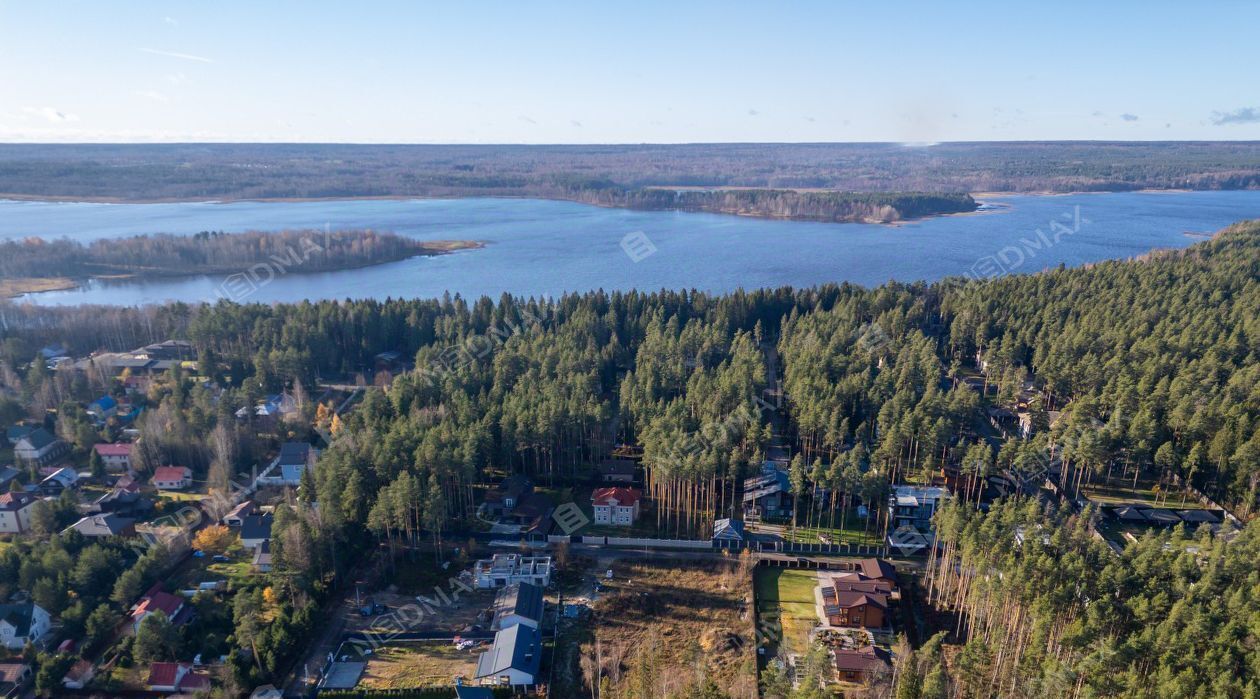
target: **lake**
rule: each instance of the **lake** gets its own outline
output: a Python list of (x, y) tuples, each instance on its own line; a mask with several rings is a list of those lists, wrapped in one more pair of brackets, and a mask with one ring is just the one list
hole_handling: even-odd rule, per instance
[(193, 302), (221, 299), (268, 302), (332, 298), (436, 297), (443, 294), (548, 296), (595, 289), (695, 289), (713, 292), (787, 285), (801, 287), (843, 280), (871, 286), (890, 280), (934, 280), (947, 276), (1034, 272), (1061, 264), (1070, 266), (1142, 254), (1154, 248), (1184, 247), (1237, 220), (1260, 217), (1260, 192), (1233, 191), (1006, 196), (985, 198), (986, 210), (975, 214), (932, 218), (894, 226), (783, 221), (699, 213), (626, 211), (564, 202), (524, 199), (339, 200), (278, 202), (114, 204), (0, 201), (0, 238), (65, 237), (83, 241), (148, 233), (192, 234), (204, 230), (253, 230), (371, 228), (427, 240), (449, 239), (485, 241), (486, 248), (339, 272), (300, 275), (300, 263), (264, 261), (234, 277), (197, 277), (136, 282), (92, 282), (79, 289), (30, 295), (22, 299), (39, 304), (96, 304), (133, 305), (174, 300)]

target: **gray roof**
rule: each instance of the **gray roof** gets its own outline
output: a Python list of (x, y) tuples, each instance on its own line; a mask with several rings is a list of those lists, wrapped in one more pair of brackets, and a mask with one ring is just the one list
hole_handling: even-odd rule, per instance
[(509, 615), (516, 615), (537, 622), (541, 622), (544, 608), (543, 587), (531, 583), (523, 582), (502, 589), (497, 596), (494, 606), (496, 616)]
[(270, 539), (273, 517), (269, 514), (263, 515), (251, 515), (243, 518), (240, 533), (240, 539)]
[(494, 677), (512, 668), (535, 677), (538, 672), (541, 659), (541, 636), (538, 630), (528, 626), (517, 624), (497, 632), (492, 647), (478, 658), (476, 678)]
[(42, 449), (57, 440), (56, 437), (41, 427), (33, 430), (20, 439), (29, 443), (36, 450)]
[(281, 445), (279, 456), (279, 465), (304, 465), (308, 463), (309, 453), (311, 449), (311, 444), (300, 442), (287, 442)]
[(116, 536), (122, 534), (130, 527), (134, 525), (135, 520), (110, 514), (94, 515), (83, 517), (69, 528), (78, 531), (85, 536)]
[(29, 633), (35, 604), (29, 601), (24, 603), (8, 604), (0, 604), (0, 618), (14, 628), (14, 636), (19, 637), (26, 637)]

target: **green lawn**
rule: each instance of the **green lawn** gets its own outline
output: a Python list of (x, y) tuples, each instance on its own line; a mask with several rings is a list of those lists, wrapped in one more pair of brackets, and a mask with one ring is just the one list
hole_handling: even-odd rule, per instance
[[(823, 536), (830, 543), (840, 543), (878, 545), (882, 542), (877, 532), (865, 532), (866, 521), (858, 517), (855, 510), (850, 510), (844, 523), (844, 527), (832, 527), (824, 526), (812, 527), (798, 526), (794, 534), (789, 524), (784, 524), (783, 537), (787, 540), (799, 543), (823, 543)], [(821, 519), (825, 523), (830, 523), (829, 513), (824, 512)]]
[(1139, 482), (1137, 488), (1130, 485), (1108, 485), (1100, 484), (1084, 486), (1081, 491), (1091, 500), (1101, 504), (1117, 505), (1124, 504), (1142, 504), (1173, 509), (1204, 509), (1198, 500), (1178, 490), (1167, 490), (1160, 492)]
[(814, 591), (818, 584), (816, 571), (799, 569), (771, 568), (758, 568), (755, 574), (758, 626), (772, 635), (781, 638), (780, 648), (781, 652), (801, 654), (809, 650), (809, 632), (819, 621), (816, 611)]

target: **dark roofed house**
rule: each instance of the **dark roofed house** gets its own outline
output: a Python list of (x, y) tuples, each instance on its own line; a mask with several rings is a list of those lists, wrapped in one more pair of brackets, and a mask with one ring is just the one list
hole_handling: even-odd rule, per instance
[(60, 468), (49, 475), (39, 484), (38, 489), (41, 494), (48, 497), (58, 497), (64, 490), (76, 487), (78, 483), (78, 474), (73, 468)]
[(68, 450), (68, 445), (41, 427), (37, 427), (19, 438), (15, 443), (14, 454), (18, 460), (42, 466), (52, 462)]
[(775, 518), (784, 516), (791, 512), (792, 498), (788, 474), (772, 462), (767, 462), (763, 466), (762, 472), (758, 475), (745, 480), (743, 492), (743, 506), (746, 518), (768, 517)]
[(255, 514), (257, 510), (257, 505), (251, 500), (245, 500), (238, 504), (222, 518), (222, 522), (226, 525), (234, 527), (240, 527), (245, 517)]
[(1149, 522), (1144, 512), (1145, 508), (1133, 506), (1123, 506), (1115, 508), (1112, 512), (1115, 517), (1122, 521), (1144, 523)]
[(456, 699), (494, 699), (494, 694), (492, 690), (486, 687), (480, 687), (460, 684), (455, 686), (456, 695)]
[(9, 662), (0, 664), (0, 697), (15, 697), (21, 695), (21, 690), (32, 676), (31, 664), (25, 663)]
[(888, 651), (874, 646), (869, 646), (861, 649), (836, 649), (832, 653), (836, 671), (836, 680), (842, 682), (863, 683), (874, 674), (887, 671), (891, 668), (891, 656)]
[(743, 521), (727, 518), (715, 520), (712, 539), (716, 541), (741, 542), (745, 539), (745, 530)]
[(51, 618), (49, 613), (31, 601), (20, 603), (0, 604), (0, 644), (11, 650), (22, 650), (28, 643), (32, 643), (43, 637), (51, 628)]
[(88, 538), (119, 536), (127, 537), (136, 535), (135, 520), (110, 513), (85, 516), (66, 529), (67, 533), (72, 530), (76, 531)]
[(541, 586), (525, 582), (503, 588), (496, 597), (493, 608), (494, 613), (493, 626), (494, 630), (500, 630), (515, 624), (524, 624), (538, 629), (541, 623), (544, 609), (544, 591)]
[(634, 483), (637, 467), (636, 462), (626, 459), (609, 459), (600, 463), (598, 467), (601, 483)]
[(1149, 521), (1153, 524), (1164, 526), (1173, 526), (1182, 522), (1182, 518), (1175, 512), (1167, 509), (1153, 508), (1144, 511), (1143, 513)]
[(255, 550), (254, 556), (252, 560), (252, 564), (255, 570), (266, 573), (272, 571), (273, 559), (270, 549), (270, 544), (269, 540), (264, 540)]
[(241, 523), (240, 534), (241, 541), (244, 548), (251, 549), (258, 548), (265, 541), (270, 541), (273, 517), (270, 513), (259, 515), (250, 515), (243, 518)]
[(475, 676), (476, 680), (485, 685), (529, 686), (534, 684), (540, 665), (542, 649), (540, 631), (524, 624), (516, 624), (498, 632), (490, 649), (480, 655), (478, 660)]
[(1176, 511), (1182, 520), (1188, 523), (1199, 524), (1203, 523), (1212, 524), (1217, 524), (1222, 521), (1220, 517), (1212, 511), (1200, 509), (1192, 509), (1190, 510), (1184, 510)]
[(487, 491), (484, 502), (486, 510), (492, 515), (500, 515), (508, 513), (515, 509), (523, 497), (533, 492), (534, 486), (532, 480), (525, 476), (517, 474), (509, 477)]
[(295, 486), (300, 485), (302, 476), (306, 469), (314, 466), (318, 450), (308, 443), (300, 442), (287, 442), (282, 444), (275, 468), (279, 471), (278, 476), (282, 485)]

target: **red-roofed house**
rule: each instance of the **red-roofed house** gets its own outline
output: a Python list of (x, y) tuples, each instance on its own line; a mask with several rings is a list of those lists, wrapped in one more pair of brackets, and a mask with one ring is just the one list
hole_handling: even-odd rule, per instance
[(634, 488), (614, 487), (596, 489), (592, 495), (592, 503), (595, 523), (628, 526), (632, 525), (639, 515), (640, 507), (640, 492)]
[(165, 592), (159, 583), (154, 585), (140, 600), (132, 609), (131, 617), (134, 627), (137, 631), (143, 619), (154, 612), (161, 611), (174, 622), (177, 616), (184, 608), (184, 598)]
[(155, 487), (160, 490), (179, 490), (189, 487), (192, 482), (192, 473), (190, 468), (177, 466), (158, 467), (153, 474), (152, 481)]
[(116, 471), (131, 471), (131, 444), (125, 443), (101, 443), (93, 445), (93, 450), (99, 455), (107, 470)]
[(0, 493), (0, 533), (23, 533), (30, 530), (31, 511), (38, 499), (29, 493), (19, 492)]
[(192, 663), (156, 662), (151, 664), (148, 678), (146, 683), (150, 691), (191, 693), (209, 689), (210, 683), (209, 678), (193, 671)]

